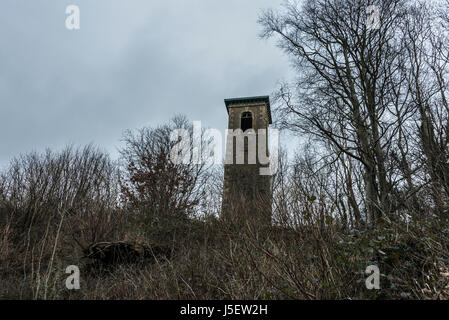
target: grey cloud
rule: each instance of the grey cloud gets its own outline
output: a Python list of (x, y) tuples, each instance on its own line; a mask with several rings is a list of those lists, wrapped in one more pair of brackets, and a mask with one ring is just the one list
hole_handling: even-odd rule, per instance
[[(223, 130), (226, 124), (226, 112), (222, 99), (229, 97), (268, 94), (275, 89), (276, 82), (286, 77), (289, 71), (288, 61), (272, 43), (258, 39), (260, 29), (256, 21), (261, 9), (279, 5), (271, 0), (243, 1), (213, 1), (207, 0), (177, 1), (99, 0), (93, 1), (3, 0), (0, 7), (2, 49), (0, 55), (0, 165), (4, 165), (10, 158), (20, 153), (49, 147), (59, 149), (67, 143), (83, 144), (92, 142), (105, 148), (114, 155), (123, 130), (162, 123), (177, 113), (184, 113), (192, 120), (201, 120), (203, 124)], [(64, 26), (65, 8), (68, 4), (78, 4), (81, 11), (81, 30), (68, 32)]]

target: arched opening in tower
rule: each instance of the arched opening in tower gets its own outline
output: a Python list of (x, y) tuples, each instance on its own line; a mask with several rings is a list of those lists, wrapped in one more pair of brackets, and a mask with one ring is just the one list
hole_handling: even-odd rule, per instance
[(252, 117), (252, 113), (250, 112), (244, 112), (241, 117), (241, 128), (243, 132), (244, 132), (249, 129), (252, 129), (253, 125), (252, 124), (253, 121)]

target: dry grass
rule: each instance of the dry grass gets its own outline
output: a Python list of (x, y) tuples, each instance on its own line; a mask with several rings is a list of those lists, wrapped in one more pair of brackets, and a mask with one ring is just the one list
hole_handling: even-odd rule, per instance
[[(88, 261), (79, 260), (82, 254), (81, 248), (71, 251), (64, 247), (71, 235), (66, 233), (46, 235), (23, 252), (19, 245), (9, 242), (5, 231), (1, 245), (2, 259), (0, 298), (5, 299), (399, 299), (406, 298), (429, 299), (448, 299), (448, 249), (449, 231), (444, 229), (430, 231), (430, 224), (403, 233), (399, 224), (387, 223), (382, 228), (341, 233), (334, 225), (327, 226), (325, 230), (314, 226), (301, 230), (274, 228), (262, 230), (230, 226), (219, 221), (188, 221), (178, 228), (185, 230), (174, 237), (174, 230), (164, 230), (173, 237), (166, 237), (166, 244), (176, 248), (176, 252), (171, 256), (159, 258), (152, 262), (144, 261), (128, 264), (119, 264), (107, 270), (99, 271), (89, 269)], [(364, 287), (364, 268), (373, 263), (377, 264), (385, 275), (381, 279), (381, 290), (371, 291)], [(81, 290), (67, 290), (65, 286), (65, 268), (72, 264), (79, 265), (81, 270)]]

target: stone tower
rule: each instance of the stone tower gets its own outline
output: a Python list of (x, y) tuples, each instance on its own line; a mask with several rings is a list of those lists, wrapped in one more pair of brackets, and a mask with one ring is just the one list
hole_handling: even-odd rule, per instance
[(270, 181), (270, 175), (261, 173), (269, 168), (268, 155), (268, 126), (272, 123), (269, 97), (265, 96), (255, 97), (224, 99), (228, 114), (228, 130), (226, 140), (226, 153), (224, 175), (222, 217), (229, 220), (240, 223), (256, 223), (260, 225), (271, 225), (271, 213), (272, 197)]

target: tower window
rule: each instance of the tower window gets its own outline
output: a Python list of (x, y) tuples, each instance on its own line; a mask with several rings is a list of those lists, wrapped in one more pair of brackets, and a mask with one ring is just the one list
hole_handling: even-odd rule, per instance
[(252, 113), (250, 112), (244, 112), (241, 117), (241, 128), (244, 133), (247, 129), (252, 129), (253, 126), (252, 121)]

